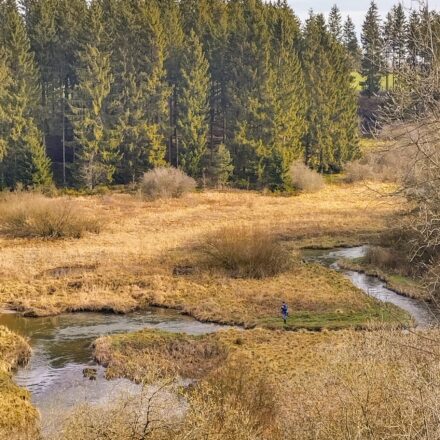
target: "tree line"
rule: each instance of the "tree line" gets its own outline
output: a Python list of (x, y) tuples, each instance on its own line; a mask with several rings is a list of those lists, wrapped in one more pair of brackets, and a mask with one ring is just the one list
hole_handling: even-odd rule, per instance
[(405, 72), (409, 69), (414, 70), (426, 71), (432, 62), (433, 56), (432, 49), (434, 41), (437, 47), (440, 33), (440, 14), (434, 10), (430, 10), (427, 3), (421, 1), (416, 9), (406, 10), (401, 3), (394, 5), (383, 20), (380, 16), (376, 2), (372, 1), (368, 10), (363, 24), (361, 37), (362, 49), (358, 58), (361, 72), (365, 76), (364, 92), (370, 96), (383, 90), (392, 91), (398, 87), (400, 77), (405, 76)]
[(358, 59), (358, 46), (353, 22), (348, 18), (344, 25), (336, 7), (329, 18), (312, 12), (303, 27), (285, 0), (269, 3), (259, 0), (57, 0), (0, 0), (0, 187), (48, 185), (53, 179), (60, 184), (93, 187), (103, 184), (136, 182), (146, 170), (167, 165), (178, 167), (201, 182), (216, 185), (230, 181), (238, 187), (267, 187), (277, 191), (290, 187), (289, 168), (294, 161), (300, 160), (320, 172), (336, 172), (359, 154), (358, 137), (357, 93), (352, 84), (351, 73)]

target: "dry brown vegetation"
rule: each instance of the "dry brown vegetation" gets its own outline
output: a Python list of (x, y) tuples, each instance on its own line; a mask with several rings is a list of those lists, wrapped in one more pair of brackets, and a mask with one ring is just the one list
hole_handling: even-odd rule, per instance
[(288, 269), (292, 262), (292, 255), (285, 249), (280, 244), (272, 231), (267, 230), (254, 227), (236, 226), (235, 227), (223, 228), (210, 234), (206, 237), (202, 239), (201, 247), (208, 257), (209, 262), (214, 266), (221, 267), (231, 272), (233, 276), (248, 278), (263, 278), (276, 275)]
[(156, 168), (144, 174), (141, 184), (141, 192), (146, 198), (153, 199), (178, 198), (189, 192), (194, 191), (196, 187), (196, 183), (194, 179), (186, 175), (182, 170), (171, 167), (165, 167), (161, 168)]
[[(216, 341), (227, 349), (227, 357), (213, 364), (194, 388), (184, 393), (189, 406), (185, 416), (174, 429), (173, 439), (208, 439), (333, 440), (372, 439), (376, 440), (406, 438), (433, 440), (438, 438), (440, 390), (439, 349), (440, 333), (436, 330), (414, 333), (403, 333), (398, 331), (303, 333), (275, 332), (260, 329), (243, 332), (232, 330), (196, 339), (202, 347), (208, 341)], [(106, 348), (106, 355), (117, 359), (120, 368), (125, 361), (145, 369), (143, 355), (137, 359), (135, 355), (154, 346), (154, 351), (161, 352), (157, 342), (162, 341), (165, 353), (161, 358), (172, 364), (181, 360), (166, 348), (170, 343), (152, 332), (143, 333), (137, 339), (136, 334), (116, 337)], [(154, 439), (166, 438), (166, 429), (158, 430)], [(127, 351), (122, 343), (123, 339), (132, 347)], [(176, 345), (184, 339), (175, 338)], [(160, 368), (161, 362), (150, 366)]]
[(208, 372), (215, 368), (226, 359), (227, 351), (215, 335), (211, 335), (199, 337), (182, 334), (146, 330), (137, 333), (100, 338), (95, 343), (95, 357), (98, 362), (106, 367), (106, 377), (110, 379), (118, 377), (126, 377), (138, 383), (154, 383), (158, 380), (176, 376), (185, 378), (198, 379), (205, 376)]
[(308, 166), (301, 162), (294, 162), (289, 171), (292, 185), (297, 189), (306, 192), (315, 192), (321, 190), (324, 186), (324, 180), (322, 175), (311, 169)]
[[(378, 200), (375, 194), (362, 186), (329, 186), (317, 193), (285, 198), (246, 192), (210, 192), (189, 194), (182, 198), (143, 202), (132, 196), (121, 194), (77, 198), (76, 203), (88, 212), (93, 211), (108, 219), (105, 229), (98, 235), (89, 234), (78, 240), (49, 241), (45, 240), (0, 238), (0, 301), (5, 305), (33, 314), (43, 315), (82, 310), (110, 310), (124, 312), (150, 305), (158, 305), (176, 308), (203, 320), (237, 324), (276, 326), (270, 319), (277, 318), (281, 300), (287, 300), (292, 308), (292, 327), (321, 328), (323, 323), (336, 316), (355, 324), (380, 319), (381, 308), (358, 291), (341, 275), (319, 266), (299, 263), (283, 273), (262, 279), (237, 279), (224, 272), (206, 267), (199, 249), (201, 240), (215, 231), (238, 226), (243, 228), (265, 230), (276, 236), (286, 251), (292, 253), (297, 248), (303, 246), (354, 244), (368, 240), (386, 226), (388, 218), (401, 209), (400, 201)], [(388, 187), (380, 185), (380, 191), (386, 191)]]
[(33, 440), (37, 438), (38, 434), (38, 413), (31, 404), (30, 399), (30, 394), (13, 383), (11, 375), (15, 369), (26, 364), (30, 356), (30, 348), (26, 341), (19, 336), (14, 334), (4, 327), (0, 326), (0, 438), (4, 439), (19, 440)]
[(23, 238), (27, 237), (32, 238), (38, 237), (43, 238), (81, 238), (85, 232), (99, 233), (101, 228), (101, 221), (87, 212), (79, 205), (70, 199), (63, 198), (51, 199), (37, 193), (20, 193), (0, 194), (0, 232), (10, 237)]

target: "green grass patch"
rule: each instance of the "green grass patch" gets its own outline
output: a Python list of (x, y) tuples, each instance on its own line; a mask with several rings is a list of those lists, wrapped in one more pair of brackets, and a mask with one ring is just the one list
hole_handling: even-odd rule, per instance
[(377, 326), (387, 326), (407, 328), (411, 325), (411, 318), (406, 312), (392, 305), (388, 304), (380, 305), (374, 305), (369, 309), (362, 311), (344, 311), (322, 312), (295, 312), (291, 313), (285, 326), (281, 317), (268, 317), (260, 320), (258, 324), (259, 326), (271, 329), (301, 330), (302, 329), (314, 331), (329, 330), (335, 330), (351, 328), (358, 329), (365, 329)]
[[(385, 91), (387, 90), (391, 90), (394, 88), (395, 84), (395, 75), (391, 73), (387, 74), (389, 75), (383, 75), (381, 79), (381, 89)], [(366, 79), (365, 77), (361, 75), (361, 73), (355, 71), (351, 73), (352, 77), (352, 82), (355, 89), (359, 92), (363, 90), (363, 86), (362, 84)]]

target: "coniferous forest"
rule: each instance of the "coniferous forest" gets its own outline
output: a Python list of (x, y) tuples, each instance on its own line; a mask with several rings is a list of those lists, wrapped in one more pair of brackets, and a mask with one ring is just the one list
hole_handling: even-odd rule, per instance
[(379, 20), (376, 4), (372, 3), (364, 24), (361, 49), (350, 17), (344, 23), (336, 6), (328, 17), (312, 13), (302, 25), (285, 0), (268, 3), (257, 0), (48, 0), (1, 0), (0, 8), (0, 186), (4, 188), (43, 186), (55, 181), (58, 185), (94, 188), (103, 184), (125, 184), (137, 182), (144, 172), (155, 167), (173, 165), (200, 181), (216, 184), (231, 183), (238, 187), (265, 187), (279, 191), (289, 187), (289, 167), (298, 159), (319, 172), (337, 172), (359, 154), (358, 90), (353, 86), (352, 73), (361, 70), (366, 78), (364, 89), (369, 94), (378, 93), (382, 74), (400, 68), (404, 62), (419, 60), (404, 35), (421, 30), (422, 14), (411, 15), (407, 23), (404, 11), (395, 6), (383, 26)]

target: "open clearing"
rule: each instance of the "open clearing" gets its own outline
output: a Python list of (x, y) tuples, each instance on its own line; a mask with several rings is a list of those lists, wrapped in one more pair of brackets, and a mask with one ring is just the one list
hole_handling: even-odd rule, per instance
[[(198, 319), (249, 326), (260, 325), (271, 328), (279, 326), (278, 312), (281, 300), (287, 301), (291, 308), (289, 327), (315, 329), (365, 325), (372, 321), (391, 321), (402, 318), (399, 313), (375, 302), (356, 289), (341, 275), (316, 265), (301, 262), (295, 251), (304, 246), (327, 247), (356, 244), (369, 241), (380, 231), (387, 227), (387, 220), (401, 208), (400, 200), (377, 196), (392, 190), (391, 186), (379, 185), (372, 186), (334, 184), (317, 193), (288, 197), (280, 197), (247, 192), (207, 192), (191, 194), (181, 199), (147, 202), (126, 194), (115, 194), (80, 198), (76, 201), (85, 211), (99, 217), (105, 225), (100, 235), (89, 234), (81, 239), (50, 240), (0, 238), (0, 300), (5, 306), (36, 315), (50, 315), (68, 311), (93, 310), (124, 312), (152, 305), (176, 308)], [(198, 249), (208, 232), (237, 225), (270, 229), (279, 237), (285, 247), (297, 257), (292, 269), (279, 275), (258, 280), (234, 278), (223, 272), (207, 267)]]
[[(384, 387), (393, 377), (395, 367), (402, 350), (388, 352), (381, 341), (391, 336), (400, 344), (401, 334), (376, 331), (365, 334), (342, 329), (393, 328), (409, 318), (402, 311), (374, 300), (357, 289), (341, 274), (316, 264), (302, 262), (299, 250), (305, 247), (335, 247), (372, 243), (403, 208), (402, 200), (389, 196), (395, 188), (383, 184), (370, 186), (335, 183), (316, 193), (285, 197), (238, 191), (193, 193), (183, 198), (148, 202), (127, 194), (112, 193), (108, 195), (76, 198), (76, 202), (87, 215), (98, 217), (103, 226), (100, 234), (87, 233), (80, 239), (50, 240), (0, 237), (0, 302), (5, 307), (41, 316), (78, 311), (110, 311), (123, 313), (153, 305), (174, 308), (201, 320), (263, 328), (246, 331), (232, 330), (199, 337), (150, 331), (104, 338), (96, 343), (96, 357), (107, 367), (107, 377), (125, 377), (140, 382), (178, 376), (201, 380), (193, 395), (188, 396), (192, 411), (206, 411), (207, 422), (218, 410), (215, 395), (218, 383), (222, 384), (221, 395), (229, 396), (227, 389), (241, 380), (249, 390), (242, 396), (231, 390), (236, 405), (255, 400), (254, 391), (259, 396), (268, 393), (278, 402), (272, 409), (277, 415), (277, 423), (267, 425), (266, 438), (284, 438), (278, 420), (285, 420), (287, 430), (299, 438), (339, 438), (341, 415), (353, 411), (348, 415), (356, 420), (361, 414), (354, 396), (347, 406), (343, 400), (328, 408), (331, 393), (347, 393), (346, 387), (356, 383), (356, 392), (365, 393), (372, 377), (375, 400), (367, 409), (381, 424), (379, 402), (386, 391)], [(293, 265), (277, 275), (258, 279), (235, 277), (223, 269), (209, 265), (201, 249), (208, 234), (236, 226), (268, 230), (278, 238), (283, 248), (293, 256)], [(3, 389), (19, 406), (13, 406), (15, 420), (8, 411), (0, 415), (0, 424), (11, 420), (11, 426), (25, 426), (33, 434), (37, 418), (27, 393), (12, 383), (9, 372), (17, 364), (14, 343), (0, 353), (0, 359), (5, 360)], [(413, 370), (402, 360), (396, 389), (408, 396), (413, 392), (407, 385)], [(290, 314), (286, 328), (293, 330), (324, 330), (320, 333), (284, 332), (279, 314), (280, 303), (284, 300), (290, 305)], [(263, 419), (258, 411), (251, 408), (252, 420)], [(330, 432), (320, 431), (320, 420), (324, 420)], [(234, 434), (224, 433), (224, 438), (239, 438)], [(364, 375), (360, 381), (358, 374), (362, 365)], [(213, 421), (206, 429), (218, 429)], [(79, 414), (74, 423), (84, 424)], [(359, 396), (362, 405), (369, 396)], [(93, 410), (84, 413), (93, 418)], [(339, 328), (342, 332), (327, 332)], [(78, 432), (76, 424), (71, 433)]]

